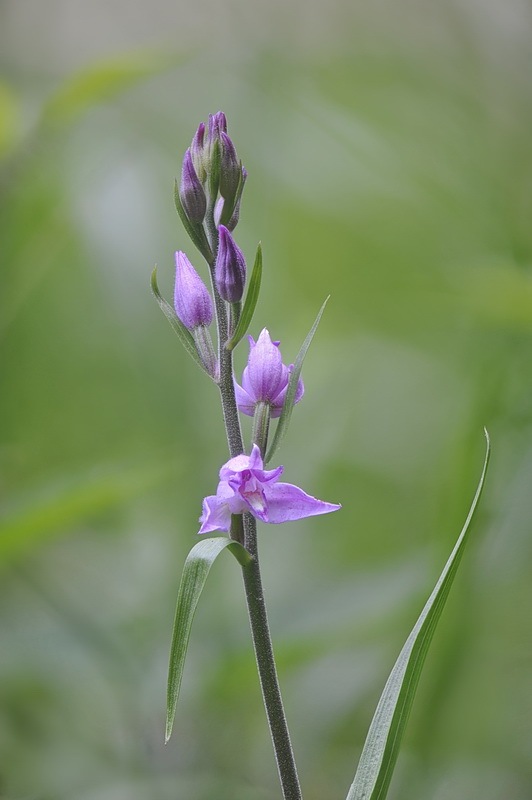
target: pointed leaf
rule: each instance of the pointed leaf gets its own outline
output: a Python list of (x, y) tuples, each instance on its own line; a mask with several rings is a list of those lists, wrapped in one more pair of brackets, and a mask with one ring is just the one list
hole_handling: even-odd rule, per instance
[(490, 443), (487, 431), (485, 431), (487, 444), (484, 465), (477, 489), (463, 529), (436, 585), (406, 642), (392, 670), (380, 699), (366, 739), (355, 778), (347, 796), (347, 800), (385, 800), (402, 739), (426, 655), (461, 559), (467, 540), (471, 521), (478, 505), (484, 484), (490, 455)]
[(287, 431), (293, 410), (297, 387), (304, 359), (322, 316), (330, 296), (328, 296), (322, 305), (312, 327), (303, 343), (295, 361), (293, 370), (290, 376), (288, 387), (285, 399), (272, 443), (269, 449), (264, 463), (269, 462), (278, 448)]
[(171, 736), (192, 624), (196, 608), (211, 567), (217, 557), (227, 547), (243, 567), (251, 561), (251, 557), (247, 550), (239, 543), (226, 537), (217, 537), (202, 540), (192, 548), (185, 562), (179, 588), (175, 614), (168, 678), (166, 731), (166, 743)]
[(197, 351), (194, 340), (190, 332), (177, 316), (173, 308), (160, 294), (157, 282), (157, 268), (155, 267), (151, 276), (151, 289), (161, 309), (179, 338), (184, 347), (198, 365), (209, 375)]
[(202, 223), (194, 223), (189, 220), (182, 205), (179, 193), (179, 186), (177, 178), (174, 183), (174, 200), (176, 209), (184, 227), (191, 240), (208, 263), (211, 264), (214, 258), (203, 227)]
[(258, 299), (260, 290), (262, 274), (262, 253), (261, 244), (259, 243), (257, 249), (255, 260), (242, 312), (236, 329), (231, 339), (226, 343), (226, 349), (233, 350), (245, 335), (251, 323)]

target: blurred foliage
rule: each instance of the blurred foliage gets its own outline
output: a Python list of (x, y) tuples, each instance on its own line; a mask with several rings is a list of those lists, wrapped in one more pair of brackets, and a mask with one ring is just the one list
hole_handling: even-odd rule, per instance
[[(197, 616), (172, 743), (164, 749), (165, 675), (178, 576), (196, 533), (201, 498), (212, 491), (226, 453), (216, 390), (183, 352), (149, 293), (149, 274), (157, 262), (162, 293), (171, 296), (173, 250), (188, 247), (171, 202), (173, 179), (198, 122), (222, 107), (249, 174), (237, 236), (250, 262), (260, 239), (264, 256), (263, 286), (252, 333), (266, 324), (291, 361), (325, 296), (332, 295), (304, 367), (306, 390), (278, 456), (287, 478), (344, 507), (341, 514), (261, 531), (265, 582), (284, 695), (306, 800), (345, 797), (383, 683), (462, 525), (482, 462), (484, 424), (494, 445), (491, 472), (473, 536), (426, 665), (389, 798), (525, 800), (532, 795), (529, 607), (532, 603), (531, 499), (532, 437), (530, 349), (532, 326), (532, 94), (530, 80), (532, 19), (520, 3), (467, 5), (450, 0), (431, 8), (414, 0), (363, 6), (344, 2), (284, 5), (178, 7), (172, 12), (163, 0), (124, 16), (124, 3), (107, 8), (103, 25), (100, 4), (85, 4), (77, 26), (68, 30), (53, 1), (20, 22), (23, 4), (3, 4), (0, 110), (2, 289), (0, 293), (1, 435), (0, 446), (0, 632), (0, 797), (10, 800), (142, 800), (146, 797), (198, 800), (269, 800), (279, 793), (253, 662), (240, 582), (231, 563), (213, 570)], [(131, 47), (165, 41), (162, 50), (99, 59), (130, 36)], [(44, 124), (54, 108), (59, 125)], [(244, 365), (245, 344), (235, 358)]]

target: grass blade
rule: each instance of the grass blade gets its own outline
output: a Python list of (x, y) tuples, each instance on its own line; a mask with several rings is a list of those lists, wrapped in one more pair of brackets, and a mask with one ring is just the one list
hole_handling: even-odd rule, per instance
[(384, 800), (387, 794), (402, 739), (426, 655), (461, 559), (467, 540), (471, 522), (480, 499), (484, 484), (490, 455), (490, 441), (486, 430), (486, 453), (482, 472), (474, 498), (462, 531), (433, 591), (406, 642), (392, 670), (380, 699), (368, 733), (354, 780), (346, 800)]
[(211, 567), (217, 557), (227, 547), (243, 567), (249, 562), (251, 557), (245, 548), (237, 542), (225, 537), (214, 538), (203, 539), (192, 548), (185, 562), (179, 588), (175, 614), (169, 666), (167, 696), (166, 743), (171, 736), (187, 651), (191, 628), (196, 608)]

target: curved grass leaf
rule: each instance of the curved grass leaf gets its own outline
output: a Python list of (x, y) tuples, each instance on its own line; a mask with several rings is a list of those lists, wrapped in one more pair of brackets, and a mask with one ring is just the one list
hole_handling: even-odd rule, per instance
[(257, 249), (255, 260), (242, 312), (236, 329), (233, 335), (226, 345), (226, 349), (233, 350), (245, 335), (251, 323), (258, 299), (261, 284), (262, 272), (262, 253), (261, 244), (259, 243)]
[(173, 630), (168, 677), (166, 731), (165, 741), (167, 742), (171, 736), (192, 624), (197, 605), (211, 567), (219, 554), (227, 547), (243, 567), (250, 562), (251, 557), (247, 550), (237, 542), (225, 537), (218, 537), (202, 540), (194, 546), (188, 555), (184, 565), (178, 593)]
[(63, 83), (49, 99), (44, 107), (42, 118), (45, 123), (54, 125), (70, 123), (87, 110), (98, 104), (109, 100), (135, 85), (142, 79), (148, 78), (176, 65), (183, 60), (182, 56), (151, 51), (127, 54), (98, 62), (78, 72)]
[(293, 369), (290, 376), (286, 395), (273, 440), (267, 453), (264, 464), (269, 462), (278, 448), (287, 431), (292, 414), (297, 387), (304, 359), (322, 316), (323, 313), (330, 296), (328, 296), (322, 305), (315, 320), (313, 325), (304, 341), (296, 358)]
[(173, 308), (160, 294), (157, 282), (157, 268), (155, 267), (151, 275), (151, 289), (161, 309), (179, 338), (184, 347), (198, 365), (208, 374), (209, 374), (202, 361), (197, 351), (194, 340), (190, 332), (177, 316)]
[(486, 453), (482, 472), (474, 498), (462, 531), (437, 583), (403, 648), (392, 670), (380, 699), (366, 739), (355, 778), (347, 796), (347, 800), (384, 800), (387, 794), (402, 739), (426, 655), (461, 559), (467, 540), (471, 522), (483, 489), (490, 455), (490, 442), (486, 431)]

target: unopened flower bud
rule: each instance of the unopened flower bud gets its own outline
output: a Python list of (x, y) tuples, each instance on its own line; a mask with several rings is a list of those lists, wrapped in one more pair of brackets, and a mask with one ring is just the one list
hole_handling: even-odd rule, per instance
[(201, 183), (203, 183), (206, 177), (204, 160), (204, 149), (205, 125), (203, 122), (199, 125), (190, 147), (191, 158), (197, 175)]
[(196, 172), (193, 162), (190, 149), (187, 149), (183, 160), (182, 169), (181, 181), (179, 189), (179, 194), (182, 206), (189, 220), (194, 223), (202, 223), (205, 216), (206, 210), (206, 195)]
[[(250, 349), (247, 365), (243, 371), (241, 387), (235, 380), (235, 389), (237, 405), (241, 412), (249, 416), (254, 416), (258, 404), (268, 404), (272, 419), (280, 416), (287, 392), (293, 365), (287, 366), (283, 364), (278, 342), (271, 340), (268, 330), (263, 328), (256, 343), (249, 335)], [(303, 381), (299, 378), (293, 403), (298, 403), (304, 395)]]
[(211, 298), (206, 286), (192, 265), (184, 252), (179, 251), (175, 253), (176, 270), (174, 300), (174, 305), (177, 316), (188, 329), (192, 330), (199, 326), (208, 326), (213, 320), (213, 307)]
[[(235, 228), (239, 221), (241, 199), (244, 187), (248, 174), (246, 169), (242, 165), (241, 170), (241, 181), (238, 188), (236, 202), (234, 202), (234, 206), (229, 219), (225, 221), (225, 225), (231, 233)], [(216, 202), (214, 214), (215, 223), (218, 227), (229, 212), (225, 212), (226, 207), (231, 208), (232, 204), (227, 201), (222, 196)]]
[(215, 274), (216, 286), (221, 297), (228, 302), (233, 303), (239, 302), (242, 298), (246, 276), (246, 263), (242, 252), (235, 242), (229, 230), (225, 226), (219, 225), (219, 243), (215, 266)]
[(227, 133), (227, 121), (224, 112), (220, 111), (213, 115), (209, 115), (207, 142), (208, 147), (212, 147), (213, 143), (220, 140), (222, 132)]
[(222, 147), (219, 190), (221, 196), (225, 198), (228, 202), (234, 202), (240, 179), (241, 179), (241, 165), (237, 157), (236, 151), (233, 143), (229, 136), (223, 131), (221, 133), (221, 143)]

